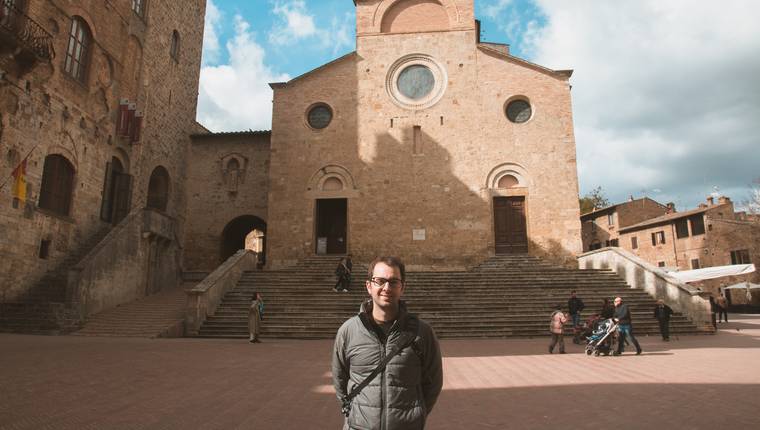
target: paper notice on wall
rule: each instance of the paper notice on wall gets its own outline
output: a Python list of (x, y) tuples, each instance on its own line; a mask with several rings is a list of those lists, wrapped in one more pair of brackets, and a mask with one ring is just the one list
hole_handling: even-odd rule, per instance
[(416, 241), (422, 241), (426, 240), (426, 230), (424, 229), (413, 229), (412, 234), (413, 232), (413, 240)]
[(327, 253), (327, 237), (320, 237), (318, 238), (317, 239), (317, 253), (318, 255), (322, 255)]

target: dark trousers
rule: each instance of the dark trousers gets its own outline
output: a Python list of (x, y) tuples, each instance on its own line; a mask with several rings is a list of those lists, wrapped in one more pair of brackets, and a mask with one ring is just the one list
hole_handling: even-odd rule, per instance
[(727, 312), (726, 308), (720, 307), (718, 309), (717, 321), (720, 322), (721, 320), (722, 317), (726, 323), (727, 322), (728, 322), (727, 316)]
[(716, 314), (715, 310), (714, 312), (713, 310), (711, 313), (711, 322), (715, 329), (716, 328), (717, 330)]
[(350, 286), (351, 278), (345, 276), (341, 276), (336, 283), (334, 288), (338, 290), (348, 290), (349, 286)]
[(669, 338), (669, 319), (660, 319), (658, 320), (659, 324), (659, 327), (663, 340), (668, 340)]
[(551, 333), (551, 337), (552, 337), (551, 343), (549, 347), (549, 353), (553, 352), (553, 350), (556, 344), (559, 343), (559, 349), (560, 353), (564, 353), (565, 349), (564, 344), (563, 335), (562, 333), (556, 334), (558, 333)]
[(631, 345), (632, 344), (635, 346), (637, 353), (641, 351), (641, 348), (638, 342), (634, 336), (632, 332), (632, 325), (622, 324), (618, 326), (618, 342), (617, 353), (622, 353), (624, 348), (625, 341), (626, 337)]

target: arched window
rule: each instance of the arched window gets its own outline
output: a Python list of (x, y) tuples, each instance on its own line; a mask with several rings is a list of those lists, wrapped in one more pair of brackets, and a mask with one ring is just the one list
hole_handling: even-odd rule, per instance
[(38, 206), (43, 209), (65, 216), (69, 216), (73, 191), (74, 175), (75, 171), (70, 162), (63, 155), (53, 154), (46, 157), (44, 163), (42, 181)]
[(148, 0), (132, 0), (132, 9), (136, 15), (140, 16), (142, 18), (146, 17), (145, 16), (145, 8), (147, 1)]
[(64, 71), (73, 78), (82, 83), (86, 83), (86, 72), (89, 61), (92, 38), (89, 28), (85, 21), (81, 17), (75, 16), (72, 19), (69, 41), (66, 52), (64, 67)]
[(148, 190), (147, 207), (162, 211), (166, 211), (168, 201), (169, 189), (169, 175), (165, 168), (161, 166), (157, 166), (153, 171), (150, 178)]
[(180, 42), (180, 36), (177, 30), (174, 30), (172, 33), (170, 55), (175, 61), (179, 62)]

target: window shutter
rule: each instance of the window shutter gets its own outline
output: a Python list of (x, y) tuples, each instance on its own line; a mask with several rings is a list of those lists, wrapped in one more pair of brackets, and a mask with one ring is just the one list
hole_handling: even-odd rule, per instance
[(131, 204), (132, 176), (127, 174), (117, 173), (115, 177), (115, 190), (114, 213), (114, 224), (118, 223), (128, 215), (130, 210)]
[(102, 202), (100, 214), (101, 220), (108, 222), (112, 221), (113, 205), (113, 194), (112, 190), (114, 185), (112, 179), (112, 162), (106, 162), (106, 169), (103, 187)]

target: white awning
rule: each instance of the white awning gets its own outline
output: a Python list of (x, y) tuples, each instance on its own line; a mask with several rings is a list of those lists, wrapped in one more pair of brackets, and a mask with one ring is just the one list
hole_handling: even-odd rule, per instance
[(747, 282), (742, 282), (740, 283), (734, 284), (730, 286), (724, 287), (724, 289), (733, 289), (746, 290), (748, 285), (750, 289), (760, 289), (760, 284), (756, 284)]
[(754, 264), (737, 264), (739, 265), (734, 265), (710, 267), (693, 270), (668, 272), (669, 275), (678, 279), (684, 282), (692, 282), (729, 276), (734, 276), (747, 275), (756, 271)]

